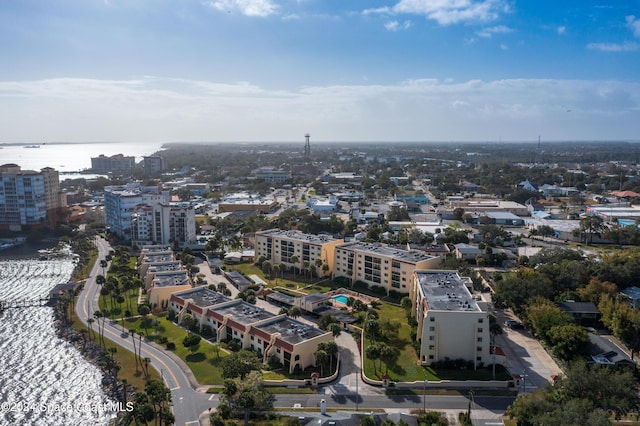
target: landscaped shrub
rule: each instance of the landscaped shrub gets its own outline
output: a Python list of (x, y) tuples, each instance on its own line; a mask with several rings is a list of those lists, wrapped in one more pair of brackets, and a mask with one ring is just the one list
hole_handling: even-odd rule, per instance
[(174, 342), (169, 341), (169, 342), (166, 343), (166, 349), (169, 350), (175, 350), (176, 348), (176, 346)]

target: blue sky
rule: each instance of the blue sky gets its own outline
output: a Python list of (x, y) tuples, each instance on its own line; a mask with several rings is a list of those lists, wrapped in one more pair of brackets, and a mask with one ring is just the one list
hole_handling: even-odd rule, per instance
[(0, 4), (0, 142), (72, 141), (297, 141), (308, 131), (316, 141), (493, 141), (560, 140), (640, 140), (640, 1), (537, 0), (24, 0)]

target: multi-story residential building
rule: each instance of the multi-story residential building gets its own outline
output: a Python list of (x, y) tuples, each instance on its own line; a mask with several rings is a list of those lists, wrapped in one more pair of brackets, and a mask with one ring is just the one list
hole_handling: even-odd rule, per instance
[(133, 215), (138, 205), (143, 204), (154, 206), (158, 204), (169, 205), (170, 199), (170, 193), (156, 186), (145, 187), (135, 183), (121, 186), (106, 186), (104, 192), (104, 198), (106, 221), (110, 231), (125, 239), (132, 239), (131, 230)]
[(283, 315), (275, 315), (239, 299), (231, 300), (205, 287), (172, 294), (168, 306), (181, 319), (183, 315), (190, 313), (201, 327), (206, 326), (210, 327), (219, 341), (224, 340), (236, 339), (241, 342), (242, 348), (254, 350), (262, 356), (263, 362), (267, 362), (270, 355), (275, 354), (289, 373), (315, 365), (315, 353), (320, 342), (330, 342), (334, 340), (332, 334)]
[(149, 268), (147, 272), (147, 276), (150, 281), (149, 287), (147, 289), (147, 295), (148, 301), (152, 307), (163, 306), (168, 302), (173, 293), (191, 289), (192, 285), (191, 280), (187, 271), (181, 269), (179, 270), (155, 271)]
[(155, 262), (146, 264), (146, 271), (144, 276), (141, 276), (145, 289), (148, 289), (151, 285), (157, 273), (172, 272), (184, 270), (180, 261), (174, 260), (169, 261)]
[(102, 154), (98, 157), (92, 157), (91, 159), (92, 171), (96, 173), (130, 174), (133, 170), (135, 166), (135, 157), (131, 156), (124, 156), (123, 154), (119, 154), (111, 156), (106, 156)]
[[(322, 265), (316, 270), (319, 276), (332, 273), (334, 264), (334, 253), (335, 247), (344, 242), (342, 239), (337, 239), (327, 235), (318, 235), (306, 234), (296, 231), (285, 231), (277, 229), (262, 231), (256, 233), (256, 246), (255, 253), (257, 259), (263, 256), (273, 264), (283, 264), (288, 267), (301, 267), (305, 261), (315, 265), (317, 260)], [(297, 256), (298, 262), (292, 262), (292, 256)], [(323, 265), (328, 265), (328, 270), (323, 270)]]
[(22, 170), (17, 164), (5, 164), (0, 167), (0, 227), (14, 231), (21, 231), (23, 226), (54, 226), (60, 215), (56, 213), (65, 205), (59, 186), (58, 172), (54, 169), (46, 167), (39, 172), (30, 170)]
[(439, 257), (431, 256), (421, 252), (408, 251), (376, 244), (370, 244), (359, 242), (351, 242), (335, 247), (335, 258), (334, 277), (345, 277), (350, 279), (352, 283), (359, 281), (365, 282), (370, 286), (381, 286), (388, 292), (392, 290), (404, 293), (408, 293), (413, 271), (417, 269), (433, 269), (438, 267), (441, 261)]
[(143, 167), (145, 176), (156, 176), (161, 174), (166, 168), (166, 159), (161, 156), (143, 156)]
[(471, 294), (472, 283), (469, 277), (460, 277), (456, 271), (444, 270), (416, 270), (413, 274), (410, 292), (410, 297), (412, 304), (412, 315), (417, 321), (417, 337), (420, 342), (420, 362), (424, 365), (447, 359), (463, 359), (472, 362), (476, 368), (490, 363), (490, 345), (489, 314), (481, 310)]
[(195, 211), (193, 206), (189, 206), (157, 204), (152, 206), (143, 204), (137, 206), (132, 216), (131, 231), (131, 240), (133, 245), (152, 244), (171, 244), (178, 247), (182, 247), (188, 244), (195, 243), (196, 239), (195, 218)]

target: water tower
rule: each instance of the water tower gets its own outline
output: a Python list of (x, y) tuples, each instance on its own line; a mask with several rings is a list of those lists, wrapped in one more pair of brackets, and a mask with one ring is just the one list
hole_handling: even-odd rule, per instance
[(308, 134), (305, 134), (305, 140), (304, 155), (305, 157), (309, 157), (310, 155), (310, 134), (306, 133)]

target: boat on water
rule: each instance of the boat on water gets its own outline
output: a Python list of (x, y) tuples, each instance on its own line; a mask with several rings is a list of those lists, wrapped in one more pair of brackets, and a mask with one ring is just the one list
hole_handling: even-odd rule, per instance
[(25, 148), (40, 148), (40, 145), (26, 145)]

